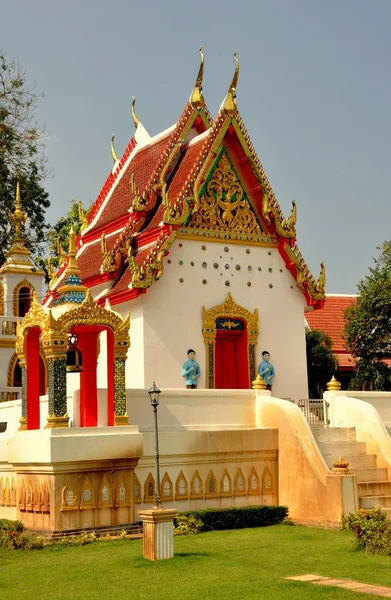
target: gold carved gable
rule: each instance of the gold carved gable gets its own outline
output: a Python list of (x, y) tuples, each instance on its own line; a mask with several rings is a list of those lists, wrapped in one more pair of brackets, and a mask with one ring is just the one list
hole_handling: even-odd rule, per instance
[(181, 234), (189, 234), (193, 237), (204, 237), (215, 238), (224, 240), (229, 239), (242, 243), (250, 241), (270, 243), (274, 241), (263, 229), (251, 205), (250, 201), (242, 184), (231, 162), (224, 147), (220, 152), (201, 190), (199, 199), (187, 225), (179, 230)]

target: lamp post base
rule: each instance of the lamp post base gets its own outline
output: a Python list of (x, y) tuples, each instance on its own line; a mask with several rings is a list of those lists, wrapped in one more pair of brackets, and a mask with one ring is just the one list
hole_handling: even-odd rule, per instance
[(138, 511), (143, 523), (143, 554), (144, 558), (154, 561), (172, 558), (174, 556), (173, 521), (178, 511), (175, 509), (169, 509), (157, 508), (155, 509)]

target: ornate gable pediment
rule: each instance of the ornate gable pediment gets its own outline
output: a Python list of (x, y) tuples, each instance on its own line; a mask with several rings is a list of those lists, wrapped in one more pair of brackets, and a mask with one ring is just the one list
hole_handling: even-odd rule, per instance
[(211, 238), (235, 241), (239, 243), (275, 243), (276, 241), (264, 228), (254, 210), (244, 187), (224, 147), (222, 147), (212, 166), (200, 192), (196, 208), (192, 213), (187, 224), (180, 228), (180, 234), (198, 238)]

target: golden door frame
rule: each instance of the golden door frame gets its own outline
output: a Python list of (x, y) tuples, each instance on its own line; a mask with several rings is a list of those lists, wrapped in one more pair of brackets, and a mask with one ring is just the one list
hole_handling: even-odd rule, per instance
[(205, 381), (207, 389), (214, 389), (215, 361), (216, 323), (216, 318), (234, 318), (243, 320), (245, 324), (247, 332), (247, 341), (249, 372), (249, 382), (253, 381), (256, 376), (256, 365), (255, 348), (257, 344), (259, 335), (258, 316), (258, 308), (252, 313), (234, 301), (230, 292), (229, 292), (225, 301), (221, 304), (215, 306), (208, 310), (202, 307), (202, 332), (204, 341), (206, 348), (206, 379)]

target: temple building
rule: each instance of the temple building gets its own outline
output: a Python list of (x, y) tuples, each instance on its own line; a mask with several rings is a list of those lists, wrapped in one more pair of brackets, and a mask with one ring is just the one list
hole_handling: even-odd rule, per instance
[[(307, 397), (303, 312), (323, 307), (325, 278), (323, 264), (318, 281), (312, 276), (296, 244), (296, 204), (288, 218), (284, 217), (236, 105), (236, 90), (240, 70), (237, 60), (233, 79), (216, 117), (211, 119), (202, 94), (203, 58), (201, 51), (201, 64), (192, 93), (177, 123), (151, 138), (136, 115), (133, 100), (132, 111), (136, 130), (122, 157), (117, 156), (112, 139), (113, 168), (87, 217), (82, 215), (83, 225), (76, 241), (77, 262), (82, 282), (102, 307), (108, 301), (123, 316), (130, 312), (131, 344), (126, 368), (127, 388), (147, 388), (155, 379), (161, 388), (184, 388), (181, 369), (190, 348), (195, 350), (201, 372), (198, 388), (249, 388), (264, 350), (269, 351), (275, 371), (273, 390), (277, 396)], [(50, 289), (43, 303), (47, 307), (54, 306), (66, 269), (66, 260), (57, 274), (53, 273)], [(102, 333), (100, 360), (106, 361), (104, 337)], [(103, 375), (98, 381), (99, 387), (106, 387)]]

